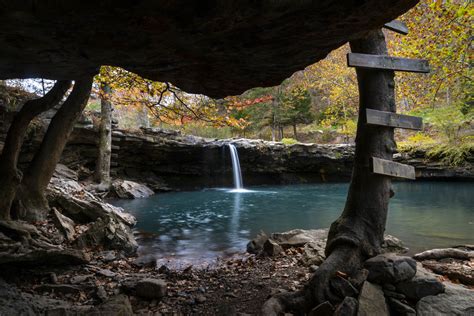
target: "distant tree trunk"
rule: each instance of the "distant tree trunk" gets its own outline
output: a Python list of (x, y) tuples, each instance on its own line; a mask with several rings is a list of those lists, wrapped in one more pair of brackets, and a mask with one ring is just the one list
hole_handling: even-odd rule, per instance
[(279, 128), (280, 135), (280, 139), (281, 141), (284, 137), (284, 127), (280, 125)]
[(71, 81), (58, 81), (50, 91), (42, 97), (37, 99), (27, 101), (19, 112), (14, 118), (7, 133), (2, 153), (0, 157), (0, 219), (9, 219), (11, 206), (22, 177), (20, 172), (17, 168), (19, 154), (21, 149), (26, 132), (31, 121), (40, 114), (52, 108), (59, 103), (64, 95), (70, 87)]
[[(377, 157), (391, 161), (395, 148), (393, 128), (376, 126), (366, 124), (365, 115), (366, 109), (395, 112), (394, 83), (394, 71), (369, 70), (357, 68), (357, 75), (359, 90), (359, 113), (354, 164), (348, 195), (343, 213), (331, 226), (328, 237), (326, 249), (327, 258), (319, 268), (302, 291), (296, 294), (276, 296), (265, 303), (263, 310), (264, 315), (276, 315), (283, 310), (295, 310), (301, 313), (310, 311), (313, 307), (328, 300), (337, 303), (340, 298), (332, 292), (329, 282), (339, 271), (351, 275), (358, 271), (365, 260), (380, 253), (384, 234), (391, 188), (391, 181), (389, 177), (372, 173), (370, 166), (371, 157)], [(356, 53), (387, 55), (386, 44), (382, 30), (370, 32), (366, 38), (350, 42), (351, 50)]]
[(17, 213), (20, 218), (30, 221), (34, 221), (43, 220), (46, 216), (49, 208), (45, 195), (45, 191), (50, 181), (56, 166), (60, 159), (63, 150), (76, 121), (80, 116), (87, 103), (90, 93), (94, 77), (84, 78), (85, 79), (76, 80), (72, 92), (52, 119), (38, 151), (26, 171), (17, 194)]
[(274, 143), (276, 139), (276, 135), (275, 126), (276, 125), (272, 124), (271, 129), (272, 140)]
[(111, 143), (112, 143), (112, 105), (110, 99), (111, 89), (109, 85), (105, 83), (100, 86), (101, 92), (100, 94), (101, 98), (101, 117), (99, 131), (99, 151), (96, 164), (95, 177), (96, 182), (108, 187), (110, 183)]
[(297, 124), (295, 123), (293, 123), (293, 127), (294, 137), (295, 140), (298, 140), (297, 129)]

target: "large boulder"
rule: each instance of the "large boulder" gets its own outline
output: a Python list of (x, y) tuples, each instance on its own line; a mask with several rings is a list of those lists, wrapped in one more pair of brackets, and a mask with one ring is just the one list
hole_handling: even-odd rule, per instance
[(258, 233), (256, 237), (247, 244), (247, 252), (252, 254), (256, 254), (260, 253), (263, 249), (263, 246), (268, 239), (269, 239), (268, 235), (264, 232), (263, 231), (259, 233)]
[(127, 225), (132, 226), (136, 224), (136, 220), (132, 215), (127, 213), (121, 208), (97, 200), (77, 198), (76, 197), (64, 194), (58, 194), (52, 199), (53, 205), (57, 206), (63, 210), (63, 213), (75, 221), (82, 223), (89, 223), (100, 218), (104, 219), (110, 217), (114, 217), (121, 221)]
[(447, 283), (445, 293), (434, 296), (426, 296), (419, 301), (416, 306), (417, 315), (421, 316), (444, 315), (474, 315), (474, 291), (461, 286)]
[(309, 243), (325, 243), (327, 238), (328, 233), (328, 229), (319, 229), (309, 230), (295, 229), (285, 232), (279, 233), (275, 233), (271, 234), (271, 238), (284, 248), (297, 247), (302, 247)]
[(402, 293), (408, 298), (417, 301), (427, 296), (437, 295), (444, 292), (445, 288), (444, 284), (436, 279), (430, 278), (418, 278), (416, 277), (411, 280), (404, 281), (399, 283), (396, 287), (398, 292)]
[(155, 299), (159, 301), (167, 295), (167, 284), (164, 280), (146, 277), (143, 277), (139, 275), (136, 275), (122, 280), (121, 286), (121, 290), (125, 293), (146, 299), (153, 300)]
[(92, 248), (101, 247), (107, 250), (119, 250), (123, 252), (127, 255), (131, 255), (135, 254), (138, 248), (138, 245), (130, 228), (113, 217), (107, 217), (103, 219), (100, 218), (90, 225), (88, 229), (74, 240), (73, 245), (78, 248)]
[(123, 181), (115, 181), (112, 185), (114, 191), (119, 198), (126, 199), (132, 199), (145, 198), (150, 196), (154, 194), (153, 190), (152, 190), (145, 185), (137, 183), (132, 181), (125, 180)]
[(416, 261), (410, 257), (400, 256), (393, 254), (382, 254), (369, 259), (364, 263), (364, 267), (369, 271), (368, 281), (380, 284), (389, 283), (397, 283), (402, 281), (409, 280), (415, 276), (417, 268)]
[(158, 279), (147, 278), (140, 281), (136, 284), (135, 289), (135, 295), (139, 297), (152, 300), (153, 299), (160, 300), (166, 295), (167, 291), (167, 285), (165, 281)]

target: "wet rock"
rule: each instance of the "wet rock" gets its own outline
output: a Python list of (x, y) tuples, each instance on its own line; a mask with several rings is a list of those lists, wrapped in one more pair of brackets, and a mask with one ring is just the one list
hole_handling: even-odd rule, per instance
[(328, 301), (327, 301), (320, 304), (311, 310), (308, 316), (329, 316), (333, 315), (335, 310), (333, 305)]
[(414, 258), (419, 261), (433, 259), (437, 260), (447, 258), (459, 259), (464, 260), (469, 260), (470, 258), (474, 258), (474, 251), (468, 251), (456, 248), (446, 248), (442, 249), (436, 249), (428, 250), (418, 254), (414, 255)]
[(396, 283), (402, 281), (411, 279), (416, 273), (416, 261), (409, 257), (405, 257), (394, 254), (382, 254), (367, 260), (364, 264), (364, 267), (369, 271), (368, 280), (371, 282), (380, 284), (389, 283)]
[(434, 296), (426, 296), (419, 301), (416, 306), (417, 315), (423, 316), (442, 315), (470, 315), (474, 314), (474, 291), (459, 285), (450, 284), (446, 284), (446, 288), (445, 293)]
[(159, 301), (166, 295), (167, 291), (167, 285), (165, 281), (158, 279), (147, 278), (140, 281), (135, 285), (135, 295), (142, 298), (149, 299), (155, 299)]
[(263, 249), (263, 246), (268, 239), (269, 238), (267, 234), (266, 234), (262, 231), (252, 240), (247, 244), (247, 252), (252, 254), (256, 254), (260, 253)]
[(334, 316), (353, 316), (357, 315), (358, 307), (358, 300), (352, 297), (345, 297), (343, 301), (337, 307), (334, 313)]
[(271, 239), (269, 239), (264, 243), (263, 248), (263, 253), (268, 256), (276, 256), (282, 252), (283, 250), (281, 246), (273, 240)]
[(385, 253), (395, 253), (402, 254), (407, 252), (409, 248), (406, 248), (401, 240), (391, 235), (385, 235), (384, 237), (384, 241), (382, 245), (382, 252)]
[(124, 199), (132, 199), (145, 198), (150, 196), (154, 194), (152, 190), (145, 185), (137, 183), (132, 181), (125, 180), (123, 181), (115, 181), (112, 185), (113, 188), (118, 197)]
[(112, 217), (107, 217), (104, 219), (99, 219), (95, 222), (83, 233), (77, 237), (73, 244), (74, 246), (82, 249), (87, 248), (102, 247), (109, 250), (118, 250), (122, 251), (127, 255), (131, 255), (135, 254), (138, 247), (130, 228)]
[(417, 301), (426, 296), (436, 295), (444, 292), (445, 288), (444, 284), (434, 278), (418, 277), (414, 277), (413, 279), (401, 282), (396, 285), (397, 291), (403, 294), (407, 297), (413, 300)]
[(330, 279), (330, 285), (331, 287), (338, 296), (342, 298), (349, 297), (355, 297), (359, 292), (349, 281), (339, 276), (337, 276)]
[(293, 230), (281, 233), (273, 233), (270, 238), (277, 242), (281, 246), (285, 249), (292, 247), (302, 247), (309, 243), (324, 243), (324, 248), (328, 232), (328, 229), (307, 230), (297, 229)]
[(309, 267), (309, 271), (312, 273), (315, 273), (319, 268), (320, 267), (316, 265), (312, 265)]
[(53, 221), (57, 228), (63, 233), (66, 238), (66, 239), (70, 241), (74, 239), (75, 233), (75, 227), (74, 229), (75, 224), (71, 219), (66, 216), (62, 215), (58, 210), (54, 208), (53, 211)]
[[(263, 231), (247, 244), (247, 252), (255, 254), (260, 253), (266, 241), (270, 238), (284, 249), (304, 247), (303, 255), (301, 259), (301, 263), (306, 266), (314, 265), (320, 265), (325, 259), (325, 251), (327, 236), (329, 229), (319, 229), (311, 230), (295, 229), (286, 232), (276, 233), (272, 233), (269, 238)], [(393, 250), (400, 253), (406, 251), (406, 249), (398, 238), (386, 234), (383, 246), (384, 251)]]
[(389, 306), (400, 315), (404, 316), (405, 315), (411, 315), (415, 316), (417, 314), (416, 313), (415, 309), (408, 305), (395, 298), (391, 297), (388, 300)]
[(362, 287), (361, 292), (359, 297), (358, 316), (371, 316), (375, 315), (380, 316), (389, 316), (388, 308), (382, 289), (377, 285), (373, 284), (369, 282), (365, 282)]

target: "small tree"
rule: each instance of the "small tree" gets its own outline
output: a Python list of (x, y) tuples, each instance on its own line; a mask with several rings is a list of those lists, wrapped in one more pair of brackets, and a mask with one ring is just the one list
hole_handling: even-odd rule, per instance
[(314, 115), (311, 110), (311, 98), (309, 93), (307, 90), (300, 87), (297, 87), (292, 89), (289, 93), (284, 94), (282, 99), (283, 109), (283, 125), (290, 125), (293, 127), (294, 137), (298, 141), (297, 128), (297, 124), (308, 124), (314, 121)]

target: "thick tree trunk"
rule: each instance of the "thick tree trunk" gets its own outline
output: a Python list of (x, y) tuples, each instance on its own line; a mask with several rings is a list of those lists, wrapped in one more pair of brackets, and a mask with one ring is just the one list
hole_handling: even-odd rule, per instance
[[(303, 292), (296, 295), (279, 297), (268, 301), (264, 307), (264, 312), (268, 315), (275, 315), (283, 309), (292, 309), (301, 312), (307, 312), (316, 305), (328, 300), (335, 303), (340, 299), (330, 290), (329, 281), (338, 271), (351, 275), (359, 269), (364, 261), (380, 252), (386, 222), (391, 183), (390, 178), (372, 173), (371, 166), (371, 157), (377, 157), (391, 161), (395, 146), (392, 128), (366, 125), (365, 112), (368, 108), (377, 110), (395, 112), (394, 85), (394, 71), (388, 71), (357, 69), (357, 76), (359, 88), (359, 117), (357, 129), (355, 158), (351, 182), (345, 207), (343, 213), (331, 226), (329, 233), (326, 249), (327, 258), (310, 280)], [(387, 55), (386, 44), (382, 30), (370, 32), (366, 38), (351, 42), (351, 51), (358, 53)]]
[(21, 218), (30, 221), (34, 221), (43, 220), (46, 216), (49, 208), (44, 193), (50, 181), (68, 138), (73, 129), (74, 124), (81, 114), (87, 103), (90, 93), (94, 77), (90, 77), (76, 81), (72, 92), (53, 118), (44, 137), (40, 147), (26, 171), (17, 194), (17, 215)]
[(28, 126), (33, 119), (40, 114), (50, 109), (60, 102), (64, 95), (70, 87), (71, 81), (58, 81), (50, 91), (42, 97), (34, 100), (27, 101), (19, 112), (14, 118), (7, 133), (6, 139), (0, 159), (0, 219), (10, 219), (10, 208), (21, 180), (21, 173), (17, 168), (18, 158)]
[(110, 99), (111, 89), (109, 85), (105, 83), (106, 84), (101, 84), (101, 118), (99, 132), (99, 151), (96, 164), (95, 177), (95, 181), (105, 187), (110, 186), (110, 174), (111, 152), (111, 148), (112, 140), (111, 136), (112, 128), (112, 106)]

